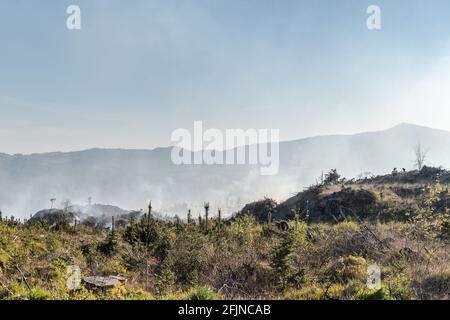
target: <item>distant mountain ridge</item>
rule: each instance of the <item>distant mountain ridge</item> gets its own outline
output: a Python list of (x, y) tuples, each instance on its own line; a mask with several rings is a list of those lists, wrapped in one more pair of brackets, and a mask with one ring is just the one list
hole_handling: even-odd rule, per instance
[(242, 207), (246, 203), (267, 196), (282, 200), (315, 182), (322, 172), (334, 168), (347, 177), (354, 177), (364, 172), (379, 174), (389, 172), (394, 168), (412, 168), (414, 157), (413, 147), (419, 143), (429, 152), (425, 164), (450, 167), (450, 132), (408, 124), (401, 124), (387, 130), (346, 135), (319, 136), (280, 143), (280, 174), (273, 176), (260, 176), (258, 166), (242, 165), (174, 165), (171, 161), (171, 148), (159, 148), (151, 150), (95, 149), (73, 152), (59, 152), (24, 155), (9, 155), (0, 153), (0, 209), (11, 214), (26, 217), (40, 209), (50, 207), (49, 198), (56, 198), (58, 202), (69, 199), (76, 203), (85, 203), (88, 197), (92, 197), (96, 202), (109, 204), (132, 210), (144, 208), (148, 200), (153, 200), (156, 209), (164, 214), (185, 214), (190, 207), (194, 214), (201, 209), (204, 201), (210, 201), (213, 212), (219, 207), (227, 214)]

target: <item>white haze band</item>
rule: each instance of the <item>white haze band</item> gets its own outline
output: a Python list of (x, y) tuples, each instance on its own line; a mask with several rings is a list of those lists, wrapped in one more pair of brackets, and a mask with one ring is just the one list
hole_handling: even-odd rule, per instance
[(211, 128), (203, 131), (203, 125), (202, 121), (194, 121), (194, 127), (193, 136), (189, 130), (182, 128), (176, 129), (171, 136), (171, 140), (176, 143), (171, 152), (171, 159), (174, 164), (179, 165), (242, 165), (246, 164), (251, 165), (260, 165), (260, 175), (274, 175), (278, 173), (279, 167), (279, 129), (246, 129), (226, 129), (224, 134), (222, 130)]

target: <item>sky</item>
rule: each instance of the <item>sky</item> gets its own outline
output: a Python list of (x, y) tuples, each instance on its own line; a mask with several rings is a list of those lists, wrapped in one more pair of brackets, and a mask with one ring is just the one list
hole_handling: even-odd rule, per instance
[[(146, 149), (172, 145), (171, 133), (178, 128), (193, 129), (194, 120), (202, 120), (206, 128), (231, 129), (236, 128), (279, 129), (282, 141), (317, 135), (351, 133), (384, 129), (406, 122), (450, 130), (450, 2), (446, 0), (420, 1), (336, 0), (158, 0), (88, 0), (50, 1), (0, 0), (0, 152), (11, 154), (79, 150), (97, 147)], [(67, 7), (73, 3), (81, 8), (81, 30), (66, 29)], [(369, 30), (366, 26), (368, 5), (378, 5), (381, 10), (381, 30)]]

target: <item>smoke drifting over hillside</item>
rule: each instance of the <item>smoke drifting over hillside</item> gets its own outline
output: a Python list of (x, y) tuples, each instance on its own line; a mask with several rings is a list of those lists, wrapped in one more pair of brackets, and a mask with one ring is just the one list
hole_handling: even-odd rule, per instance
[(23, 155), (12, 155), (0, 154), (0, 207), (5, 214), (26, 217), (40, 209), (50, 207), (50, 198), (57, 198), (55, 205), (68, 198), (74, 203), (85, 204), (90, 196), (95, 202), (114, 205), (131, 210), (145, 208), (149, 200), (153, 200), (154, 208), (163, 214), (185, 216), (188, 208), (192, 209), (194, 215), (202, 210), (203, 201), (211, 202), (213, 214), (219, 206), (226, 215), (240, 208), (246, 203), (267, 196), (280, 200), (288, 197), (315, 182), (322, 172), (334, 168), (347, 177), (355, 177), (365, 172), (376, 174), (389, 172), (395, 167), (413, 168), (414, 146), (420, 143), (428, 150), (427, 165), (450, 167), (450, 132), (403, 124), (389, 130), (351, 135), (324, 136), (280, 143), (280, 169), (278, 174), (273, 176), (261, 176), (257, 165), (174, 165), (171, 161), (171, 147), (148, 150), (95, 149), (68, 153), (54, 153)]

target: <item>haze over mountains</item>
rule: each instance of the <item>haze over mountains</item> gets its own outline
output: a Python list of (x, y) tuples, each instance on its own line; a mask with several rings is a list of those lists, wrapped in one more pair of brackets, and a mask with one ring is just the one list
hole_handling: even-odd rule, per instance
[(68, 198), (74, 203), (85, 204), (89, 196), (94, 202), (116, 205), (126, 209), (144, 209), (148, 200), (152, 200), (155, 209), (164, 214), (184, 216), (189, 208), (200, 211), (204, 201), (210, 201), (213, 211), (220, 206), (227, 215), (247, 203), (266, 196), (282, 200), (315, 182), (322, 172), (334, 168), (347, 177), (354, 177), (367, 172), (378, 174), (390, 172), (394, 167), (409, 169), (413, 168), (414, 148), (419, 142), (428, 151), (426, 165), (450, 167), (450, 132), (407, 124), (402, 124), (387, 130), (349, 135), (338, 135), (314, 137), (280, 143), (280, 172), (273, 176), (260, 176), (259, 166), (241, 165), (174, 165), (171, 160), (171, 148), (159, 148), (150, 150), (98, 149), (64, 153), (51, 153), (24, 155), (9, 155), (0, 153), (0, 209), (7, 214), (13, 214), (17, 217), (26, 217), (40, 209), (50, 207), (50, 198), (56, 198), (58, 203)]

